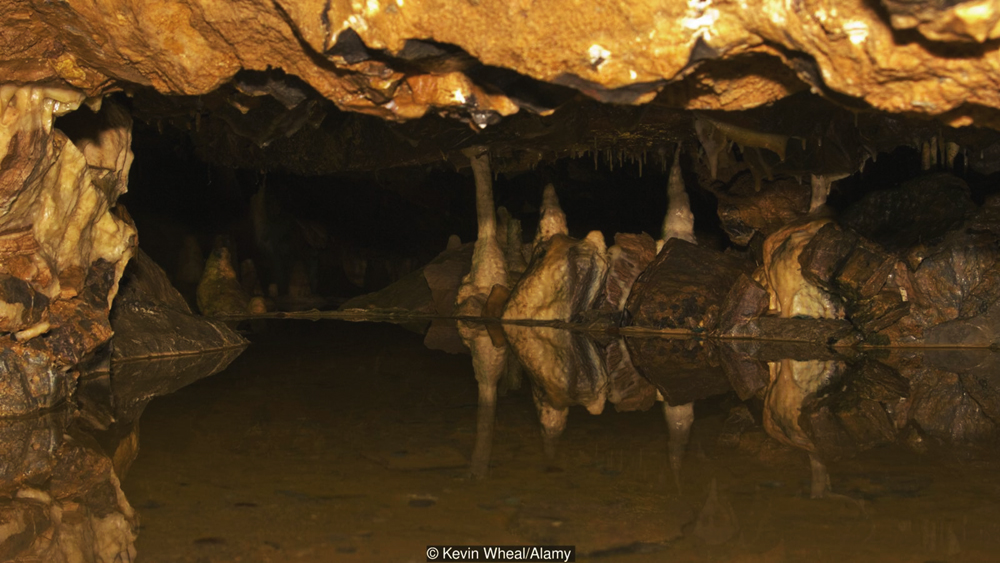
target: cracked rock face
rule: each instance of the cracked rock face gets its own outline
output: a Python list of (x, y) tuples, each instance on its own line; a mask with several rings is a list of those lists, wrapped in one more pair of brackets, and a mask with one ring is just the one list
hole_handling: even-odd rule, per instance
[(89, 132), (75, 145), (66, 134), (53, 126), (53, 118), (79, 107), (85, 97), (69, 89), (0, 86), (0, 220), (0, 277), (3, 281), (0, 308), (0, 381), (0, 415), (24, 414), (52, 406), (68, 396), (74, 385), (67, 371), (111, 337), (108, 310), (117, 290), (117, 282), (135, 246), (136, 231), (124, 211), (111, 210), (119, 195), (125, 191), (131, 158), (130, 143), (131, 118), (121, 108), (109, 104), (82, 127)]
[(1000, 63), (1000, 54), (988, 41), (1000, 35), (1000, 12), (987, 0), (960, 2), (844, 1), (822, 0), (743, 2), (593, 2), (585, 7), (567, 0), (542, 3), (475, 0), (443, 4), (437, 0), (222, 2), (188, 0), (166, 3), (33, 3), (5, 0), (0, 3), (4, 33), (0, 36), (1, 70), (7, 81), (25, 83), (55, 82), (95, 96), (126, 84), (150, 86), (163, 93), (201, 95), (220, 87), (240, 70), (280, 69), (301, 79), (341, 108), (396, 119), (411, 119), (431, 109), (461, 113), (478, 126), (531, 105), (497, 88), (485, 88), (464, 71), (462, 57), (443, 57), (439, 44), (453, 45), (487, 66), (508, 69), (530, 78), (579, 90), (605, 102), (643, 103), (664, 91), (670, 105), (694, 109), (741, 109), (771, 102), (807, 88), (835, 96), (853, 107), (938, 116), (952, 126), (997, 123), (1000, 92), (992, 84)]

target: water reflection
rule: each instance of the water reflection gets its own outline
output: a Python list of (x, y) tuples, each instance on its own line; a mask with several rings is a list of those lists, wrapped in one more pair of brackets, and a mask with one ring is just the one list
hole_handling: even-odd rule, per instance
[[(609, 401), (618, 411), (645, 410), (661, 400), (668, 431), (668, 456), (675, 483), (680, 491), (683, 460), (694, 422), (697, 402), (727, 397), (740, 406), (731, 410), (739, 423), (728, 431), (739, 433), (756, 426), (780, 443), (802, 450), (811, 461), (811, 497), (845, 498), (831, 492), (827, 463), (895, 442), (922, 453), (930, 446), (962, 449), (994, 444), (1000, 419), (999, 355), (989, 350), (853, 350), (798, 343), (672, 339), (644, 336), (613, 336), (545, 327), (510, 324), (479, 325), (465, 322), (459, 324), (462, 339), (471, 352), (479, 388), (480, 406), (472, 473), (479, 478), (487, 475), (496, 407), (496, 385), (502, 375), (522, 367), (531, 386), (546, 457), (555, 459), (557, 440), (566, 428), (571, 406), (580, 406), (597, 416)], [(725, 513), (714, 486), (708, 503)], [(739, 434), (719, 438), (738, 444)]]
[(0, 420), (0, 492), (5, 500), (0, 501), (0, 561), (86, 562), (121, 562), (135, 560), (139, 518), (123, 493), (120, 483), (138, 452), (139, 417), (149, 400), (224, 369), (243, 349), (235, 349), (178, 358), (122, 362), (90, 370), (81, 378), (77, 392), (77, 404), (33, 417)]

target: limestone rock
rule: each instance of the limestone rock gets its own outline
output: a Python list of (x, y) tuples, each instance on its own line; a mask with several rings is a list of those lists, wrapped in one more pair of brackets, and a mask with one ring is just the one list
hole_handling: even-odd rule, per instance
[(963, 180), (947, 173), (938, 173), (919, 177), (909, 181), (894, 189), (871, 192), (843, 213), (840, 222), (846, 227), (877, 243), (890, 252), (906, 251), (919, 244), (931, 247), (941, 241), (946, 233), (955, 229), (974, 214), (975, 206), (971, 199), (968, 186)]
[(759, 233), (766, 237), (793, 221), (802, 218), (809, 210), (809, 192), (797, 182), (790, 179), (779, 178), (773, 181), (762, 182), (759, 191), (755, 190), (752, 174), (746, 173), (735, 178), (728, 190), (715, 192), (720, 201), (717, 212), (724, 230), (734, 244), (742, 246), (748, 245), (754, 234)]
[(598, 304), (598, 309), (615, 314), (623, 309), (636, 280), (654, 258), (656, 254), (656, 243), (647, 233), (638, 234), (619, 233), (615, 234), (615, 243), (608, 251), (608, 258), (609, 266), (602, 298)]
[(785, 318), (800, 316), (819, 318), (842, 318), (843, 314), (842, 305), (838, 299), (806, 279), (803, 274), (800, 258), (806, 248), (819, 231), (829, 223), (829, 219), (818, 219), (806, 222), (796, 222), (784, 227), (768, 237), (764, 242), (763, 255), (764, 262), (762, 276), (757, 276), (758, 281), (765, 282), (770, 296), (770, 310)]
[(626, 305), (636, 326), (655, 328), (684, 328), (709, 331), (714, 329), (719, 319), (720, 310), (729, 291), (741, 274), (750, 273), (751, 264), (733, 255), (725, 254), (675, 238), (667, 241), (661, 251), (634, 284)]
[(558, 320), (569, 321), (574, 315), (590, 309), (603, 286), (608, 267), (604, 237), (599, 231), (593, 231), (584, 240), (576, 240), (562, 234), (557, 234), (539, 243), (531, 263), (521, 279), (512, 291), (502, 315), (503, 320)]
[(115, 331), (113, 342), (113, 357), (114, 361), (156, 357), (180, 356), (225, 349), (242, 349), (248, 342), (222, 322), (194, 316), (178, 291), (171, 286), (165, 273), (141, 249), (127, 268), (121, 282), (121, 290), (111, 311), (111, 324)]
[(720, 335), (734, 337), (751, 338), (759, 335), (758, 324), (754, 321), (763, 315), (768, 310), (769, 298), (767, 291), (759, 284), (745, 274), (740, 274), (727, 295), (720, 311), (718, 331)]

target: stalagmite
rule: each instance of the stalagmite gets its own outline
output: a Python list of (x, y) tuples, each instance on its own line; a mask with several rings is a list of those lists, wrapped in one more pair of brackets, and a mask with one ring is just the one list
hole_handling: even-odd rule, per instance
[(668, 182), (667, 192), (668, 196), (668, 209), (663, 223), (661, 239), (657, 243), (657, 253), (661, 250), (664, 243), (671, 238), (676, 238), (697, 244), (694, 232), (694, 217), (690, 207), (690, 201), (685, 189), (685, 186), (679, 163), (680, 145), (676, 150)]
[(471, 270), (463, 280), (458, 292), (455, 315), (460, 316), (479, 316), (494, 285), (507, 286), (508, 280), (503, 251), (497, 240), (497, 230), (488, 155), (483, 147), (475, 147), (462, 151), (470, 158), (476, 185), (476, 197), (478, 228), (478, 237), (475, 245)]
[(535, 250), (542, 243), (548, 240), (557, 234), (568, 235), (568, 229), (565, 214), (561, 208), (557, 194), (553, 185), (549, 184), (544, 188), (540, 213), (540, 219), (538, 229), (533, 243)]

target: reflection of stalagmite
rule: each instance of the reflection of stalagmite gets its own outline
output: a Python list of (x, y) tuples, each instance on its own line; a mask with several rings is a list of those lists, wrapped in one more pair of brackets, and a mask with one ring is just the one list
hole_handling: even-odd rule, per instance
[(671, 407), (668, 402), (664, 400), (663, 409), (669, 432), (669, 461), (678, 490), (680, 490), (680, 472), (685, 451), (690, 438), (690, 434), (694, 419), (694, 403), (688, 403)]
[(782, 443), (807, 451), (810, 456), (812, 471), (812, 485), (811, 496), (816, 499), (827, 495), (829, 487), (829, 478), (825, 466), (816, 455), (816, 448), (800, 425), (801, 407), (807, 397), (814, 394), (830, 383), (840, 366), (839, 362), (814, 360), (806, 361), (782, 360), (770, 364), (771, 381), (766, 392), (763, 416), (763, 425), (768, 434)]
[(592, 231), (581, 241), (567, 236), (566, 220), (553, 187), (549, 184), (544, 191), (539, 229), (534, 242), (534, 250), (531, 264), (512, 291), (502, 314), (504, 320), (559, 320), (568, 321), (576, 314), (590, 309), (603, 287), (608, 268), (607, 248), (601, 231)]
[(475, 245), (471, 270), (460, 286), (456, 303), (456, 316), (479, 316), (494, 285), (506, 286), (508, 279), (503, 252), (497, 240), (497, 229), (488, 154), (480, 147), (474, 147), (463, 151), (470, 159), (475, 179), (478, 228), (478, 237)]
[(492, 447), (492, 440), (495, 418), (498, 382), (508, 368), (508, 350), (505, 344), (496, 345), (485, 327), (460, 321), (458, 327), (463, 343), (468, 347), (473, 359), (473, 367), (478, 386), (478, 402), (476, 438), (471, 463), (471, 473), (476, 478), (484, 478), (488, 473)]
[(601, 414), (606, 400), (607, 376), (604, 364), (592, 342), (584, 335), (550, 327), (529, 327), (514, 325), (504, 325), (504, 332), (513, 352), (524, 367), (532, 384), (534, 400), (542, 426), (543, 443), (547, 455), (551, 458), (555, 453), (555, 442), (565, 428), (569, 407), (577, 404), (585, 406), (591, 414)]
[(770, 309), (783, 318), (802, 316), (818, 318), (843, 318), (843, 307), (838, 299), (810, 282), (803, 277), (799, 257), (806, 246), (823, 226), (831, 222), (829, 219), (818, 219), (804, 223), (792, 223), (769, 236), (765, 241), (763, 247), (763, 271), (755, 277), (768, 289), (770, 301)]
[(694, 217), (690, 207), (690, 201), (686, 191), (684, 182), (679, 163), (680, 147), (678, 145), (675, 155), (668, 182), (668, 209), (663, 223), (661, 240), (657, 244), (657, 252), (661, 249), (664, 243), (671, 238), (676, 238), (697, 244), (694, 232)]

